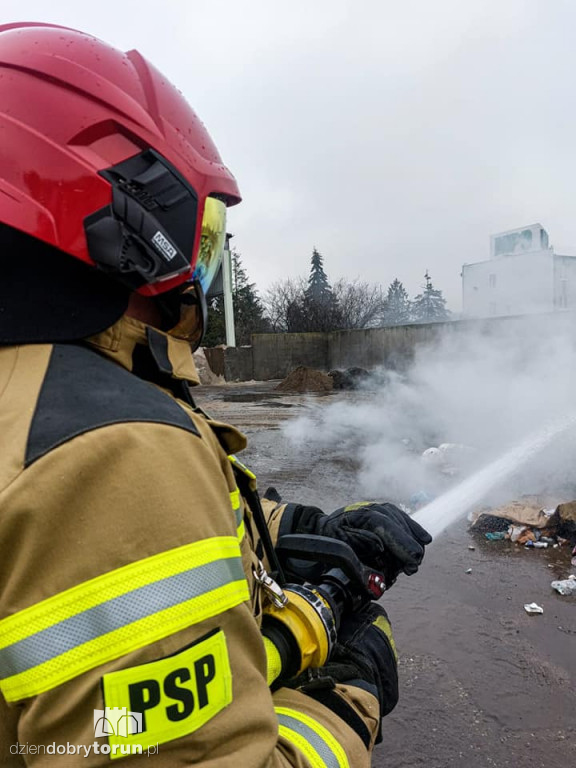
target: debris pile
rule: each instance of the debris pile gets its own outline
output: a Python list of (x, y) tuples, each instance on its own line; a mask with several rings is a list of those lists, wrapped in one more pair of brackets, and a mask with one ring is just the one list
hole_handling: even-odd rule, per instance
[(493, 541), (506, 539), (529, 548), (547, 548), (551, 546), (556, 548), (565, 544), (574, 536), (576, 539), (576, 527), (569, 527), (576, 511), (576, 503), (562, 504), (550, 507), (538, 497), (524, 497), (500, 507), (477, 512), (472, 519), (472, 530), (483, 533), (486, 539)]
[(300, 366), (295, 369), (276, 387), (276, 391), (304, 393), (305, 392), (328, 392), (333, 390), (333, 380), (327, 375), (314, 369), (303, 366)]
[(344, 370), (332, 370), (327, 374), (332, 380), (334, 390), (357, 390), (370, 376), (369, 372), (365, 369), (358, 367), (352, 367)]

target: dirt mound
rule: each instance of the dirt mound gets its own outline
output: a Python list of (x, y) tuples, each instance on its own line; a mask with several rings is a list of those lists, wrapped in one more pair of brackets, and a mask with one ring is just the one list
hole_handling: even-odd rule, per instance
[(327, 375), (314, 369), (308, 368), (303, 366), (299, 366), (294, 370), (276, 387), (276, 391), (305, 393), (303, 392), (326, 392), (333, 390), (333, 380)]

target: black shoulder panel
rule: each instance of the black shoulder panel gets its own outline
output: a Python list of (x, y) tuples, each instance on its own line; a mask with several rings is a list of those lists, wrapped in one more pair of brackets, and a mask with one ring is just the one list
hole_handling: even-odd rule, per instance
[(54, 448), (83, 433), (113, 424), (127, 422), (149, 422), (166, 424), (187, 430), (199, 436), (199, 432), (192, 421), (176, 402), (153, 385), (140, 379), (126, 370), (89, 349), (73, 345), (54, 345), (32, 422), (28, 440), (25, 463), (27, 467)]

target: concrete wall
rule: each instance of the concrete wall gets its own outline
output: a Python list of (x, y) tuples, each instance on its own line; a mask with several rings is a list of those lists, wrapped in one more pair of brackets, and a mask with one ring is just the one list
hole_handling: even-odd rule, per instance
[(254, 379), (253, 364), (253, 350), (251, 346), (233, 347), (225, 347), (221, 346), (212, 348), (204, 348), (205, 355), (211, 370), (217, 375), (222, 376), (228, 381), (246, 381)]
[(321, 370), (330, 370), (329, 353), (330, 334), (324, 333), (296, 333), (294, 334), (257, 334), (252, 337), (253, 369), (254, 379), (258, 380), (281, 379), (288, 375), (293, 369), (299, 366), (305, 366)]
[(213, 371), (223, 374), (227, 380), (259, 380), (282, 379), (295, 368), (301, 365), (325, 371), (356, 366), (368, 369), (379, 366), (401, 370), (410, 363), (418, 347), (432, 342), (442, 335), (472, 332), (495, 337), (506, 332), (512, 332), (521, 336), (536, 337), (541, 335), (543, 328), (551, 337), (560, 334), (572, 336), (576, 344), (576, 312), (557, 312), (549, 314), (412, 325), (373, 329), (327, 333), (287, 334), (257, 334), (252, 337), (252, 347), (206, 349), (205, 354)]
[(429, 324), (400, 326), (384, 328), (334, 332), (330, 334), (329, 345), (329, 369), (342, 369), (354, 366), (369, 368), (382, 365), (395, 369), (404, 367), (413, 357), (417, 344), (427, 343), (436, 338), (445, 327), (453, 324), (445, 323)]

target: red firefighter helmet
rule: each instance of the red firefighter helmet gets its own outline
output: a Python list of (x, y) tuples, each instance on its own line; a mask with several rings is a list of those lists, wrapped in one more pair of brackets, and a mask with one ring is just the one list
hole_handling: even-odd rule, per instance
[(225, 237), (225, 208), (241, 201), (235, 178), (223, 164), (208, 132), (179, 91), (136, 50), (124, 53), (87, 34), (43, 22), (0, 25), (0, 222), (119, 279), (124, 285), (146, 296), (163, 294), (195, 277), (206, 291), (217, 269)]

